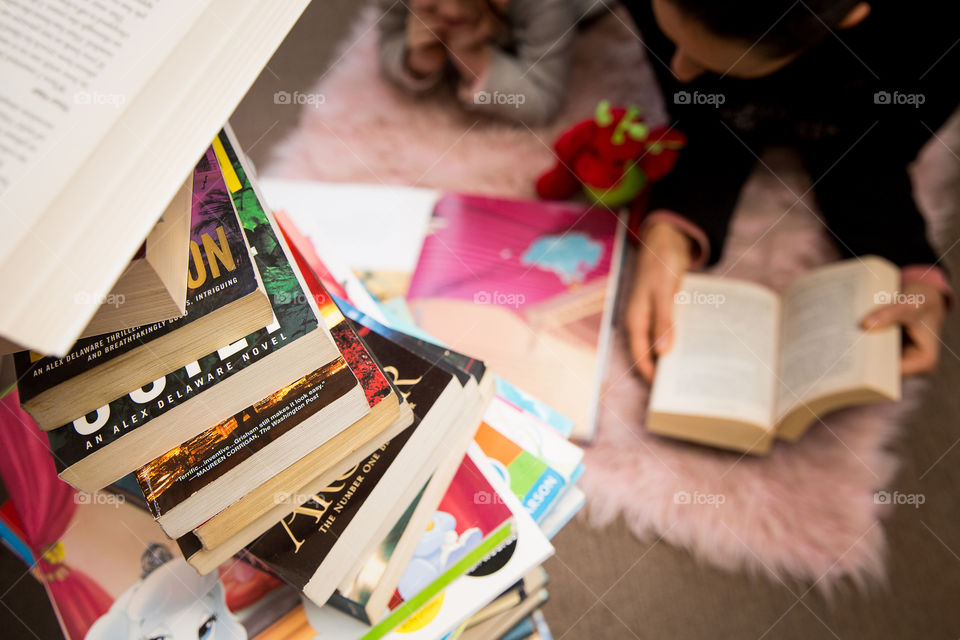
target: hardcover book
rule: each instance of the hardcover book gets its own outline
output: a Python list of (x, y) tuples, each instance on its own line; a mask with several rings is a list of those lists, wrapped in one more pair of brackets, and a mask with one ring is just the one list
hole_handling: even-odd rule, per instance
[(207, 426), (219, 423), (247, 407), (251, 397), (262, 398), (341, 356), (321, 323), (311, 297), (306, 296), (297, 271), (287, 255), (286, 248), (250, 182), (241, 157), (237, 153), (226, 131), (215, 140), (213, 147), (240, 220), (271, 305), (274, 321), (181, 367), (175, 368), (143, 387), (133, 389), (105, 405), (50, 432), (50, 444), (62, 479), (85, 491), (95, 490), (138, 468), (202, 431)]
[(589, 211), (583, 204), (521, 201), (449, 193), (438, 201), (407, 296), (414, 318), (422, 329), (453, 349), (479, 356), (500, 375), (554, 407), (574, 421), (574, 438), (591, 439), (611, 340), (614, 307), (623, 253), (625, 227), (617, 215), (604, 211)]
[(188, 258), (186, 312), (182, 317), (79, 340), (63, 358), (41, 357), (32, 352), (18, 352), (14, 357), (18, 373), (21, 404), (44, 430), (51, 430), (78, 416), (91, 412), (133, 388), (145, 385), (171, 370), (183, 366), (224, 343), (230, 342), (271, 321), (270, 305), (248, 250), (238, 217), (211, 146), (193, 170), (192, 210)]

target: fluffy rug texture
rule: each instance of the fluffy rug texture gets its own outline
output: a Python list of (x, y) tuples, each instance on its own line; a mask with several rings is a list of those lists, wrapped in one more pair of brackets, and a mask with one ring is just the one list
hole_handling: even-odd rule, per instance
[[(917, 385), (907, 385), (903, 404), (846, 410), (831, 415), (796, 444), (777, 444), (767, 458), (752, 458), (674, 442), (647, 434), (643, 425), (648, 390), (631, 369), (622, 335), (614, 351), (596, 441), (587, 449), (587, 472), (581, 483), (589, 497), (588, 515), (600, 527), (621, 514), (637, 536), (666, 540), (721, 568), (756, 572), (830, 589), (843, 577), (860, 584), (884, 577), (885, 537), (880, 521), (888, 505), (874, 503), (874, 493), (890, 483), (898, 465), (887, 449), (898, 432), (898, 421), (919, 393)], [(533, 179), (554, 161), (549, 145), (559, 131), (591, 113), (599, 99), (642, 105), (649, 120), (662, 122), (664, 110), (648, 61), (624, 13), (608, 14), (580, 32), (568, 97), (558, 120), (550, 127), (532, 129), (480, 118), (459, 108), (451, 92), (414, 100), (382, 80), (377, 67), (375, 15), (368, 12), (345, 41), (339, 58), (314, 87), (326, 100), (302, 110), (299, 127), (277, 150), (264, 174), (289, 178), (413, 185), (514, 197), (533, 197)], [(812, 197), (798, 199), (810, 183), (790, 152), (774, 150), (763, 158), (774, 173), (758, 168), (743, 191), (724, 259), (715, 271), (781, 288), (799, 273), (837, 258), (830, 237), (815, 217)], [(933, 231), (942, 230), (957, 177), (942, 175), (947, 145), (930, 145), (915, 169), (922, 204), (937, 215)]]

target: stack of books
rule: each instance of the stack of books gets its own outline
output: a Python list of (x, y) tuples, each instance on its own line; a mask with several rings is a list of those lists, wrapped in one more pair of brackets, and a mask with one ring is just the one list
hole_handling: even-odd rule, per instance
[[(183, 279), (183, 315), (159, 304), (146, 315), (101, 316), (114, 331), (80, 338), (62, 358), (23, 351), (15, 354), (21, 406), (46, 433), (59, 476), (95, 506), (108, 494), (127, 499), (115, 535), (143, 527), (140, 552), (164, 569), (125, 583), (128, 589), (145, 590), (147, 581), (182, 580), (187, 569), (202, 580), (223, 581), (238, 561), (257, 582), (296, 590), (302, 597), (255, 617), (257, 633), (296, 639), (299, 628), (333, 638), (377, 638), (401, 633), (426, 638), (542, 637), (548, 633), (542, 618), (531, 617), (547, 599), (546, 575), (540, 565), (554, 552), (549, 540), (584, 503), (577, 487), (583, 451), (566, 440), (574, 424), (492, 373), (485, 363), (418, 335), (397, 330), (354, 306), (360, 282), (338, 282), (304, 236), (281, 214), (279, 224), (258, 191), (251, 168), (228, 128), (217, 136), (196, 165), (181, 194), (125, 273), (141, 269)], [(161, 240), (183, 263), (179, 270), (138, 267)], [(1, 528), (6, 540), (18, 540), (15, 516)], [(182, 246), (174, 252), (168, 236), (183, 227)], [(123, 541), (101, 540), (103, 547), (123, 548)], [(130, 325), (136, 317), (154, 318), (146, 324)], [(71, 550), (94, 558), (96, 549)], [(152, 527), (128, 522), (153, 518)]]
[[(0, 63), (6, 78), (0, 90), (10, 144), (0, 151), (1, 264), (7, 276), (0, 284), (0, 354), (13, 354), (18, 390), (0, 395), (6, 428), (32, 475), (2, 464), (8, 501), (0, 506), (0, 537), (46, 587), (68, 638), (189, 636), (282, 638), (375, 637), (403, 633), (424, 637), (526, 637), (549, 632), (535, 612), (546, 597), (543, 562), (553, 551), (548, 538), (578, 508), (579, 451), (482, 362), (419, 333), (388, 325), (358, 281), (342, 286), (293, 227), (284, 230), (266, 205), (249, 162), (224, 122), (307, 3), (296, 0), (265, 10), (256, 0), (200, 0), (192, 3), (142, 3), (116, 10), (96, 3), (13, 3)], [(39, 542), (28, 504), (54, 520)]]

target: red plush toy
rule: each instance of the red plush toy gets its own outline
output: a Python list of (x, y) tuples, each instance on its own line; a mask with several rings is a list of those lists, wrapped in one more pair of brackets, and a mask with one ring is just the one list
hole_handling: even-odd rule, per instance
[(581, 121), (562, 134), (554, 145), (558, 161), (556, 166), (538, 178), (536, 185), (538, 195), (545, 199), (567, 199), (582, 189), (591, 200), (612, 209), (634, 201), (644, 190), (647, 184), (665, 176), (675, 166), (678, 150), (685, 144), (685, 137), (680, 133), (665, 127), (650, 128), (640, 120), (638, 107), (611, 107), (608, 101), (603, 101), (598, 105), (594, 119)]

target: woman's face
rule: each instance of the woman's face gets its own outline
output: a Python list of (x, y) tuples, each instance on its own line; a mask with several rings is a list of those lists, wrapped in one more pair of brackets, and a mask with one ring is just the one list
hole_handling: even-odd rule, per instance
[(704, 73), (709, 72), (740, 78), (757, 78), (773, 73), (793, 61), (800, 53), (774, 57), (769, 55), (754, 44), (745, 43), (735, 39), (722, 37), (712, 33), (697, 21), (684, 15), (670, 0), (652, 0), (654, 15), (662, 31), (677, 47), (670, 64), (672, 72), (682, 82), (689, 82)]

